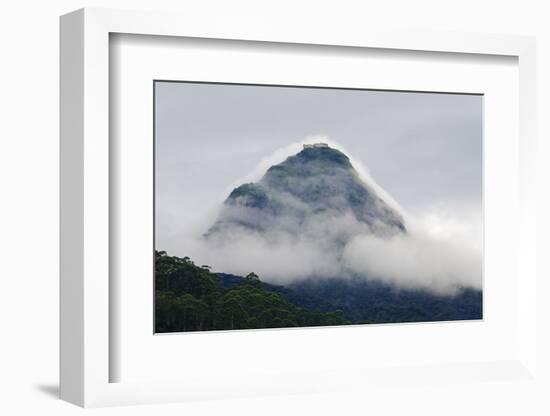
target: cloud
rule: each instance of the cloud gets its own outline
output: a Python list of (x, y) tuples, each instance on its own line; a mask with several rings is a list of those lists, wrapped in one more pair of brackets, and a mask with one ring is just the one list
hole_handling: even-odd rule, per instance
[(482, 288), (482, 268), (481, 253), (473, 243), (465, 244), (461, 238), (456, 238), (441, 229), (443, 220), (439, 219), (440, 227), (438, 235), (434, 235), (419, 222), (406, 233), (389, 236), (377, 236), (349, 213), (344, 215), (319, 217), (314, 215), (303, 227), (299, 235), (294, 235), (283, 228), (262, 234), (236, 227), (225, 231), (222, 238), (211, 240), (199, 238), (186, 242), (182, 252), (203, 263), (213, 266), (214, 271), (245, 275), (254, 270), (264, 281), (283, 285), (309, 278), (335, 278), (348, 279), (354, 277), (376, 280), (399, 288), (412, 289), (423, 289), (439, 294), (453, 295), (460, 288)]
[(378, 238), (372, 235), (357, 235), (345, 248), (342, 261), (349, 269), (358, 274), (403, 288), (413, 289), (418, 288), (442, 294), (451, 294), (462, 288), (474, 288), (481, 289), (482, 277), (482, 264), (480, 254), (472, 250), (448, 240), (434, 238), (426, 234), (412, 234), (408, 233), (387, 238)]

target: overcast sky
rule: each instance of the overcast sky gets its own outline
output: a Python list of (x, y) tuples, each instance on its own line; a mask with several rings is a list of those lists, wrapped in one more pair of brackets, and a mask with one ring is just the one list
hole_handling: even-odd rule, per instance
[(181, 235), (202, 233), (208, 228), (217, 208), (227, 195), (228, 187), (251, 173), (262, 160), (282, 148), (312, 135), (325, 135), (342, 145), (354, 159), (366, 165), (375, 181), (391, 195), (409, 213), (418, 216), (440, 209), (459, 218), (481, 218), (482, 188), (482, 96), (354, 90), (322, 89), (156, 82), (156, 248), (171, 251)]

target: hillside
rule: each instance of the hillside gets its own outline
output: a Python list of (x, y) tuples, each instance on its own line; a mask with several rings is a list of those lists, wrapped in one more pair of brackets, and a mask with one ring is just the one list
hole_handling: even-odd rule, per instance
[(211, 272), (208, 266), (197, 266), (191, 259), (169, 256), (164, 252), (156, 252), (155, 273), (155, 332), (170, 332), (270, 328), (336, 325), (342, 325), (350, 323), (343, 316), (342, 312), (337, 310), (321, 312), (304, 308), (291, 303), (281, 294), (271, 290), (269, 286), (263, 284), (256, 275), (252, 273), (225, 287), (219, 276)]
[[(425, 290), (400, 289), (374, 281), (357, 279), (345, 280), (333, 278), (334, 279), (310, 280), (293, 283), (287, 287), (262, 283), (265, 289), (279, 294), (290, 302), (305, 309), (321, 311), (341, 310), (345, 319), (353, 323), (367, 322), (372, 323), (420, 322), (432, 321), (465, 320), (482, 319), (482, 294), (480, 290), (466, 289), (456, 294), (448, 296), (435, 295)], [(242, 277), (222, 273), (218, 273), (224, 286), (231, 287), (242, 281)]]

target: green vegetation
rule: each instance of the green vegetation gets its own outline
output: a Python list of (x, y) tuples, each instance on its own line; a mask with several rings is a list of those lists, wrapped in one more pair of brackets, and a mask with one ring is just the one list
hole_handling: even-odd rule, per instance
[(155, 308), (155, 320), (156, 332), (170, 332), (216, 330), (294, 327), (336, 325), (349, 324), (340, 310), (325, 312), (310, 310), (292, 304), (280, 294), (269, 290), (255, 273), (250, 273), (236, 284), (226, 288), (217, 274), (211, 272), (208, 265), (198, 266), (188, 257), (180, 258), (167, 255), (164, 251), (156, 252), (155, 287), (156, 291)]

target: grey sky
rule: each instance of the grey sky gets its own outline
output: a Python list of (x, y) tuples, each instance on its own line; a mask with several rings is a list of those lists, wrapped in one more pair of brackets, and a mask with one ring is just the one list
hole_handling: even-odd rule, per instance
[(438, 204), (455, 211), (470, 210), (481, 212), (482, 172), (482, 96), (352, 90), (318, 89), (156, 82), (156, 215), (157, 249), (171, 249), (176, 235), (205, 231), (217, 206), (224, 198), (228, 186), (253, 171), (261, 160), (281, 148), (312, 135), (326, 135), (346, 148), (353, 157), (367, 166), (373, 178), (408, 212), (419, 214)]

